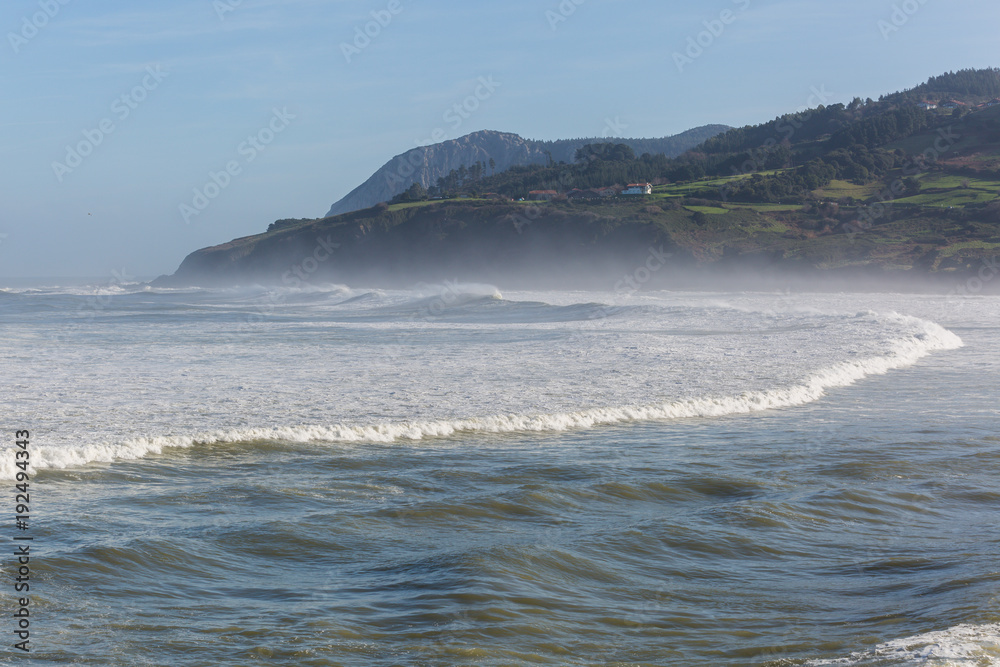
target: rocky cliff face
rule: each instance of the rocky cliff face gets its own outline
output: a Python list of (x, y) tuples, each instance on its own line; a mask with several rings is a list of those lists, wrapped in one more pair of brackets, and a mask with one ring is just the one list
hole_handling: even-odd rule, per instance
[(456, 139), (424, 147), (416, 148), (395, 157), (373, 174), (368, 180), (332, 206), (327, 217), (371, 207), (380, 202), (388, 201), (417, 181), (426, 188), (436, 184), (437, 180), (463, 165), (468, 166), (480, 161), (488, 163), (491, 158), (495, 160), (497, 172), (515, 165), (540, 164), (546, 161), (545, 154), (517, 135), (509, 133), (482, 131)]
[(631, 139), (587, 138), (549, 142), (527, 140), (515, 134), (491, 131), (481, 131), (453, 140), (414, 149), (393, 158), (362, 184), (332, 206), (326, 216), (331, 216), (363, 209), (388, 200), (405, 190), (416, 181), (426, 188), (436, 185), (438, 179), (463, 165), (467, 167), (479, 162), (488, 163), (491, 158), (495, 161), (497, 173), (517, 165), (546, 164), (550, 155), (554, 161), (572, 162), (577, 149), (587, 144), (613, 141), (631, 146), (637, 155), (647, 152), (675, 156), (728, 129), (726, 126), (712, 125), (690, 130), (677, 136), (658, 139)]

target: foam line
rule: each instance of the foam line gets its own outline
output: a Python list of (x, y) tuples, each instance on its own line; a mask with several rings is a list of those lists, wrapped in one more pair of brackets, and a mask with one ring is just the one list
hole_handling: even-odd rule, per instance
[(931, 632), (906, 638), (893, 640), (879, 645), (867, 651), (854, 653), (849, 657), (830, 660), (813, 660), (806, 664), (814, 667), (833, 665), (849, 666), (874, 664), (907, 666), (914, 665), (928, 665), (981, 667), (1000, 665), (1000, 624), (978, 625), (963, 624), (941, 631)]
[[(913, 325), (916, 333), (891, 342), (889, 354), (840, 363), (819, 371), (798, 384), (759, 392), (747, 392), (732, 396), (706, 396), (659, 404), (596, 408), (572, 412), (530, 415), (516, 414), (496, 415), (448, 421), (419, 421), (366, 425), (298, 426), (226, 430), (194, 435), (141, 438), (118, 443), (57, 447), (38, 447), (32, 452), (32, 463), (36, 469), (78, 467), (88, 463), (138, 459), (171, 448), (185, 448), (200, 444), (243, 442), (257, 440), (282, 440), (294, 442), (361, 443), (390, 443), (477, 433), (555, 432), (640, 421), (722, 417), (805, 405), (820, 400), (828, 389), (848, 387), (865, 378), (910, 366), (933, 352), (960, 348), (963, 344), (959, 337), (935, 323), (894, 314), (888, 316)], [(0, 453), (0, 479), (12, 479), (16, 472), (13, 453), (8, 449)]]

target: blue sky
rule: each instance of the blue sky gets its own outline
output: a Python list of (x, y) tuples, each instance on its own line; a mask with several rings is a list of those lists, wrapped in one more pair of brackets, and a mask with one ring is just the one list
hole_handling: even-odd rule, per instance
[[(45, 276), (151, 276), (172, 272), (189, 251), (262, 231), (276, 218), (318, 216), (393, 156), (428, 140), (438, 128), (450, 139), (481, 129), (503, 130), (538, 139), (612, 135), (641, 137), (666, 136), (706, 123), (755, 124), (819, 101), (830, 103), (893, 92), (949, 70), (1000, 65), (997, 41), (1000, 5), (993, 0), (710, 0), (547, 0), (461, 3), (438, 0), (177, 0), (157, 3), (116, 0), (6, 0), (0, 8), (0, 70), (4, 91), (0, 104), (3, 206), (0, 210), (0, 279)], [(472, 112), (449, 112), (478, 89), (482, 100)]]

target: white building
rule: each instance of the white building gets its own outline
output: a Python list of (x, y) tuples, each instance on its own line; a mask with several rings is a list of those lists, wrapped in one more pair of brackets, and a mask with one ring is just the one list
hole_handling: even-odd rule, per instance
[(622, 195), (651, 195), (654, 187), (649, 183), (645, 183), (643, 184), (629, 184), (626, 189), (622, 193)]

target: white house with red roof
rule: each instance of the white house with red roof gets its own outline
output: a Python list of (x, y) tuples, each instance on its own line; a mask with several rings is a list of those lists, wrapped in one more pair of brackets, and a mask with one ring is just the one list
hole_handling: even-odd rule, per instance
[(638, 195), (651, 195), (653, 190), (652, 184), (648, 183), (639, 183), (635, 184), (629, 184), (626, 189), (622, 191), (622, 195), (627, 195), (631, 196)]

